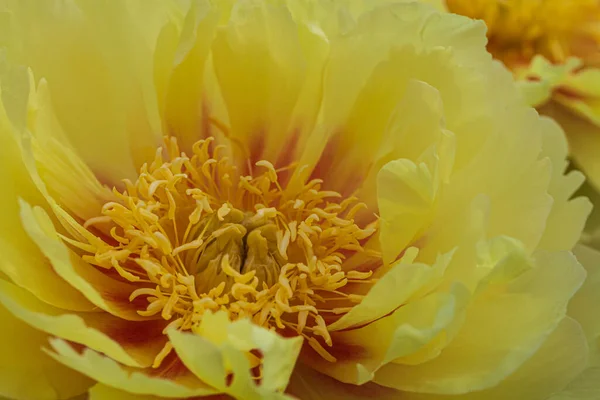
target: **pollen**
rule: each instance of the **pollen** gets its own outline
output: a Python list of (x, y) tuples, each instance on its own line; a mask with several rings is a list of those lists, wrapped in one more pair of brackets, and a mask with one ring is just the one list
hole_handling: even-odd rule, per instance
[(555, 63), (562, 63), (569, 57), (577, 57), (587, 60), (586, 64), (600, 64), (600, 58), (597, 50), (600, 40), (600, 31), (597, 24), (600, 19), (600, 3), (595, 0), (446, 0), (449, 11), (485, 21), (488, 29), (488, 50), (496, 57), (512, 68), (527, 63), (535, 54), (540, 54)]
[[(144, 308), (137, 311), (140, 316), (165, 319), (165, 330), (197, 331), (204, 314), (224, 310), (232, 321), (246, 317), (258, 325), (290, 335), (301, 335), (312, 348), (326, 360), (335, 362), (336, 358), (327, 349), (334, 345), (328, 326), (363, 300), (361, 295), (353, 293), (347, 288), (374, 284), (372, 271), (345, 271), (343, 261), (355, 253), (366, 251), (364, 246), (378, 229), (377, 218), (362, 228), (354, 222), (355, 214), (366, 206), (353, 197), (343, 198), (338, 193), (322, 189), (323, 181), (316, 179), (308, 181), (300, 189), (286, 189), (279, 180), (280, 175), (294, 166), (277, 169), (267, 160), (258, 161), (252, 168), (253, 175), (241, 176), (223, 146), (217, 145), (212, 137), (194, 144), (190, 157), (181, 151), (174, 138), (166, 138), (164, 147), (158, 149), (152, 162), (143, 165), (135, 182), (125, 180), (123, 190), (113, 189), (115, 200), (105, 204), (98, 216), (87, 221), (76, 239), (70, 239), (69, 243), (83, 251), (83, 259), (96, 267), (115, 271), (121, 279), (134, 283), (139, 287), (130, 294), (130, 301), (143, 299)], [(158, 367), (173, 348), (168, 342), (155, 359), (154, 367)]]

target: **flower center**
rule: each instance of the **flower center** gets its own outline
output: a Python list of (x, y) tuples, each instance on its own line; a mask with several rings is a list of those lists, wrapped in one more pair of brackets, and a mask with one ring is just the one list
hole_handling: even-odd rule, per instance
[(598, 45), (600, 38), (597, 25), (600, 18), (600, 3), (595, 0), (452, 0), (447, 0), (448, 9), (452, 12), (485, 21), (488, 28), (488, 50), (496, 57), (510, 67), (526, 64), (535, 54), (541, 54), (551, 61), (557, 63), (563, 62), (570, 56), (580, 57), (592, 64), (599, 63)]
[[(88, 244), (79, 243), (85, 261), (102, 268), (115, 270), (123, 278), (140, 286), (131, 293), (130, 301), (143, 296), (148, 306), (138, 312), (141, 316), (162, 318), (170, 322), (165, 329), (174, 328), (189, 331), (197, 329), (204, 313), (225, 310), (231, 320), (246, 318), (261, 326), (304, 336), (312, 347), (326, 360), (336, 360), (324, 347), (333, 345), (327, 326), (360, 302), (363, 296), (344, 291), (349, 284), (369, 285), (373, 283), (372, 272), (345, 271), (342, 262), (356, 252), (370, 252), (373, 257), (381, 257), (378, 253), (365, 249), (363, 245), (377, 230), (377, 220), (361, 228), (352, 219), (365, 205), (353, 197), (342, 199), (338, 193), (321, 189), (322, 180), (312, 180), (294, 192), (281, 186), (278, 175), (292, 167), (276, 170), (269, 161), (256, 162), (256, 169), (262, 172), (254, 176), (240, 176), (234, 164), (224, 154), (225, 146), (215, 146), (213, 138), (202, 140), (194, 144), (191, 157), (181, 152), (174, 138), (167, 138), (165, 149), (159, 148), (152, 163), (143, 165), (136, 182), (125, 180), (125, 191), (113, 190), (117, 200), (104, 204), (100, 216), (88, 220), (84, 226), (89, 230), (104, 233)], [(173, 348), (168, 342), (154, 361), (157, 368)]]

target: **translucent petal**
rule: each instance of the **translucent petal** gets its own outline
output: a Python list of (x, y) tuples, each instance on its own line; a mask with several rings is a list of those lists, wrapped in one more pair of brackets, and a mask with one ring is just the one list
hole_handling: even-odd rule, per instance
[(106, 313), (70, 313), (41, 302), (26, 291), (8, 282), (0, 281), (0, 303), (21, 320), (33, 327), (47, 333), (97, 350), (126, 365), (135, 366), (149, 366), (165, 343), (166, 339), (162, 332), (164, 325), (164, 321), (131, 322), (114, 317)]
[(179, 366), (173, 368), (169, 374), (160, 375), (159, 370), (151, 374), (152, 370), (131, 368), (123, 366), (112, 359), (90, 349), (85, 349), (80, 353), (62, 339), (54, 339), (50, 341), (52, 349), (46, 351), (50, 356), (59, 362), (84, 374), (105, 385), (131, 393), (143, 395), (153, 395), (165, 398), (182, 398), (207, 395), (215, 393), (214, 389), (201, 382), (186, 369)]
[[(6, 107), (16, 113), (26, 106), (26, 100), (22, 101), (15, 97), (14, 91), (21, 93), (22, 89), (18, 90), (2, 82), (2, 101), (8, 105), (0, 104), (0, 178), (3, 183), (3, 193), (0, 197), (0, 206), (3, 211), (0, 215), (0, 223), (2, 227), (2, 232), (0, 236), (0, 251), (3, 255), (0, 259), (0, 270), (8, 276), (12, 281), (25, 288), (47, 303), (63, 308), (84, 311), (93, 309), (94, 305), (85, 299), (85, 297), (57, 275), (48, 261), (29, 238), (22, 226), (19, 216), (18, 197), (43, 205), (44, 200), (29, 176), (20, 156), (20, 150), (15, 139), (16, 132), (15, 123), (10, 122), (5, 112)], [(20, 81), (26, 88), (28, 80), (27, 74), (24, 69), (20, 75), (20, 80), (15, 77), (8, 81), (13, 85), (18, 85)], [(8, 66), (0, 64), (0, 74)]]
[(527, 256), (517, 250), (502, 258), (493, 271), (481, 284), (476, 297), (468, 309), (466, 319), (459, 333), (437, 358), (419, 365), (404, 366), (389, 364), (378, 371), (375, 382), (408, 391), (443, 394), (460, 394), (493, 387), (520, 368), (540, 347), (559, 324), (566, 312), (567, 303), (583, 282), (585, 273), (572, 255), (566, 252), (549, 254), (541, 253), (535, 257), (535, 267), (530, 266)]
[[(154, 149), (160, 140), (156, 116), (157, 112), (152, 85), (152, 56), (154, 40), (162, 24), (159, 17), (148, 18), (152, 12), (137, 13), (134, 5), (144, 6), (144, 2), (116, 2), (100, 7), (91, 2), (66, 2), (53, 0), (40, 5), (35, 2), (10, 1), (12, 31), (8, 48), (18, 61), (33, 68), (37, 78), (44, 77), (48, 80), (58, 118), (68, 138), (89, 166), (106, 181), (116, 182), (135, 173), (136, 153)], [(165, 7), (148, 7), (166, 19)], [(75, 70), (64, 65), (78, 65)], [(112, 154), (109, 160), (105, 154)]]
[(304, 400), (361, 400), (367, 398), (375, 398), (385, 400), (397, 400), (404, 399), (405, 394), (399, 391), (381, 386), (370, 382), (360, 386), (343, 383), (326, 375), (324, 375), (309, 367), (299, 364), (291, 378), (287, 392), (296, 398)]
[(129, 320), (145, 320), (137, 312), (141, 304), (129, 301), (129, 296), (137, 288), (133, 285), (115, 280), (84, 261), (61, 241), (57, 234), (50, 218), (46, 212), (40, 207), (33, 208), (21, 200), (21, 216), (23, 225), (31, 238), (52, 264), (57, 274), (79, 291), (92, 303), (97, 307), (114, 315)]
[(319, 371), (335, 378), (342, 382), (359, 385), (369, 382), (373, 379), (377, 370), (384, 365), (391, 362), (403, 362), (406, 357), (414, 354), (440, 335), (449, 340), (450, 335), (447, 331), (462, 323), (464, 309), (471, 294), (461, 285), (456, 285), (451, 292), (433, 293), (405, 304), (388, 316), (360, 328), (332, 333), (334, 347), (326, 349), (338, 360), (334, 362), (328, 362), (316, 354), (305, 352), (302, 361)]
[(401, 259), (390, 268), (372, 287), (362, 301), (351, 309), (348, 313), (343, 315), (340, 319), (328, 326), (329, 331), (336, 331), (358, 326), (375, 320), (388, 314), (407, 302), (417, 293), (422, 291), (423, 287), (429, 285), (433, 282), (439, 282), (441, 276), (452, 258), (452, 252), (439, 257), (434, 265), (429, 265), (418, 263), (406, 262)]
[(549, 158), (552, 162), (552, 176), (548, 190), (554, 201), (546, 223), (546, 228), (538, 246), (539, 249), (554, 250), (571, 250), (579, 240), (581, 233), (592, 208), (591, 201), (584, 197), (573, 198), (573, 194), (581, 185), (585, 178), (581, 172), (574, 170), (566, 174), (567, 164), (565, 157), (567, 153), (567, 144), (564, 134), (556, 122), (544, 116), (541, 120), (542, 128), (542, 155)]
[[(173, 330), (168, 333), (175, 350), (185, 365), (198, 377), (217, 389), (232, 396), (252, 399), (273, 398), (285, 398), (281, 393), (287, 385), (301, 347), (302, 337), (284, 338), (273, 332), (257, 326), (246, 320), (230, 322), (224, 313), (206, 314), (195, 331), (196, 335), (180, 332)], [(256, 384), (251, 375), (250, 364), (246, 354), (251, 350), (258, 350), (262, 356), (262, 378), (260, 384)], [(231, 383), (227, 383), (229, 373), (233, 374)]]
[(556, 102), (551, 102), (539, 109), (541, 113), (555, 119), (564, 129), (567, 133), (570, 153), (573, 157), (576, 163), (586, 174), (589, 179), (597, 190), (600, 186), (600, 163), (597, 156), (600, 146), (600, 128), (588, 120), (577, 115), (567, 107)]
[(13, 316), (7, 309), (0, 305), (0, 324), (2, 328), (0, 332), (0, 396), (11, 398), (48, 400), (61, 399), (69, 399), (84, 392), (92, 385), (93, 381), (75, 371), (56, 362), (46, 355), (40, 348), (47, 345), (48, 335), (29, 326)]
[(149, 395), (143, 395), (131, 393), (99, 383), (90, 388), (89, 393), (89, 400), (160, 400), (160, 397)]

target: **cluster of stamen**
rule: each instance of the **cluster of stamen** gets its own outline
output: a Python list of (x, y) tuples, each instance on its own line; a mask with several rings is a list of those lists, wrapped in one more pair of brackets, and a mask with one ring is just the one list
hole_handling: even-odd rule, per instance
[[(363, 296), (349, 293), (343, 289), (350, 283), (373, 284), (372, 272), (345, 271), (342, 265), (347, 255), (356, 252), (370, 252), (361, 245), (377, 230), (377, 221), (363, 228), (354, 223), (354, 216), (365, 206), (354, 198), (341, 199), (338, 193), (321, 189), (322, 180), (312, 180), (293, 193), (280, 185), (278, 177), (282, 170), (276, 170), (269, 161), (256, 162), (257, 176), (239, 176), (237, 168), (225, 154), (226, 146), (216, 146), (212, 138), (196, 142), (189, 157), (181, 151), (173, 138), (167, 138), (165, 148), (158, 149), (153, 163), (142, 165), (137, 182), (125, 181), (125, 190), (114, 190), (115, 201), (104, 204), (100, 216), (88, 220), (84, 226), (89, 232), (96, 232), (92, 240), (69, 240), (70, 244), (83, 250), (83, 259), (96, 267), (115, 270), (125, 280), (137, 283), (140, 287), (131, 293), (130, 301), (143, 296), (148, 306), (137, 312), (142, 316), (152, 318), (160, 317), (169, 322), (165, 329), (195, 330), (206, 312), (224, 310), (232, 320), (248, 318), (258, 325), (272, 329), (285, 330), (304, 336), (312, 348), (328, 361), (336, 360), (325, 348), (333, 345), (328, 325), (360, 302)], [(173, 348), (168, 342), (154, 361), (157, 368)]]
[(597, 27), (600, 16), (600, 3), (596, 0), (545, 0), (541, 1), (521, 0), (446, 0), (449, 11), (485, 21), (488, 28), (489, 43), (488, 48), (493, 55), (511, 67), (526, 63), (536, 54), (541, 54), (553, 62), (561, 63), (571, 56), (586, 58), (598, 58), (597, 48), (600, 37)]

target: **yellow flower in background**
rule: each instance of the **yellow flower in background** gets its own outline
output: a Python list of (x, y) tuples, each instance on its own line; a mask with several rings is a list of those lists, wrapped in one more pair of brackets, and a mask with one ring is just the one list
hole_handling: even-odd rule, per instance
[(156, 1), (14, 1), (5, 2), (0, 21), (3, 50), (0, 65), (0, 172), (2, 176), (0, 252), (0, 396), (18, 399), (68, 399), (88, 392), (91, 399), (223, 398), (258, 399), (544, 399), (586, 392), (578, 398), (593, 399), (597, 381), (590, 357), (600, 333), (600, 321), (595, 317), (598, 292), (597, 252), (580, 246), (572, 253), (591, 207), (586, 199), (571, 197), (584, 178), (578, 171), (566, 175), (566, 146), (559, 126), (524, 105), (510, 74), (493, 62), (485, 49), (485, 25), (411, 1), (197, 1), (192, 3)]
[(529, 103), (537, 108), (541, 113), (555, 118), (565, 130), (569, 140), (570, 154), (578, 166), (586, 173), (596, 190), (600, 189), (600, 1), (594, 0), (445, 0), (449, 11), (485, 21), (488, 28), (488, 50), (512, 70), (520, 84)]

